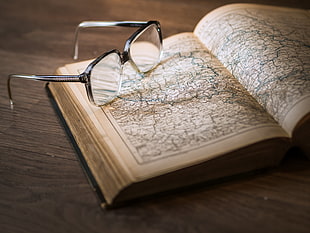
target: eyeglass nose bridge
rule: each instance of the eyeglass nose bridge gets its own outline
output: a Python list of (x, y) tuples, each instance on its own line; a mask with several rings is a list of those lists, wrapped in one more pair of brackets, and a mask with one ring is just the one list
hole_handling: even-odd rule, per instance
[(120, 54), (121, 62), (123, 66), (128, 60), (129, 62), (130, 58), (128, 51), (124, 51), (124, 52)]

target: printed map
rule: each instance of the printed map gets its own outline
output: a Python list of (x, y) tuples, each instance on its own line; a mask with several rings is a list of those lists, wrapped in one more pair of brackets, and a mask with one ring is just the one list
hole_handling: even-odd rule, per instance
[(299, 101), (310, 97), (310, 14), (306, 11), (298, 11), (286, 10), (276, 11), (269, 7), (256, 8), (251, 6), (246, 9), (229, 9), (228, 7), (226, 12), (222, 12), (216, 17), (205, 17), (205, 22), (200, 24), (195, 31), (201, 39), (212, 52), (258, 101), (281, 125), (288, 111)]
[(162, 62), (152, 71), (145, 75), (138, 74), (128, 66), (124, 69), (124, 74), (122, 92), (118, 98), (108, 106), (110, 115), (117, 124), (125, 137), (125, 141), (129, 141), (136, 159), (141, 164), (151, 162), (165, 157), (177, 155), (181, 152), (204, 146), (224, 138), (230, 137), (251, 128), (266, 125), (275, 124), (275, 122), (230, 74), (219, 62), (216, 58), (212, 56), (192, 33), (186, 33), (166, 40)]

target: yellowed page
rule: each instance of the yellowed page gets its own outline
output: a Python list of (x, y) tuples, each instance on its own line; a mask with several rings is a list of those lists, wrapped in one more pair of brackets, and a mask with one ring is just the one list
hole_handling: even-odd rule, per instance
[[(164, 41), (164, 51), (161, 63), (152, 71), (143, 75), (135, 72), (129, 64), (124, 66), (123, 84), (120, 96), (110, 103), (102, 108), (102, 113), (98, 112), (98, 107), (84, 107), (89, 111), (94, 111), (93, 120), (102, 124), (98, 129), (103, 131), (102, 135), (108, 137), (113, 154), (111, 158), (126, 168), (132, 177), (137, 181), (159, 175), (208, 160), (258, 141), (276, 137), (287, 137), (287, 135), (264, 109), (257, 102), (204, 46), (193, 33), (184, 33), (169, 38)], [(72, 89), (80, 98), (87, 98), (86, 93), (81, 85), (75, 90), (77, 84), (71, 83)], [(68, 70), (74, 72), (82, 68), (78, 65), (68, 65)]]
[(251, 4), (234, 4), (222, 7), (212, 12), (202, 19), (195, 29), (195, 33), (200, 39), (224, 65), (247, 89), (270, 114), (291, 134), (297, 122), (310, 112), (310, 20), (309, 11), (305, 10), (266, 6)]

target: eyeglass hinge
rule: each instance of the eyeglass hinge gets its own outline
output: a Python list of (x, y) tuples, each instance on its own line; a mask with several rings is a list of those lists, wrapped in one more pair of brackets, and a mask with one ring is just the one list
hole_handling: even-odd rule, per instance
[(83, 73), (78, 76), (81, 83), (87, 83), (87, 75), (85, 72)]

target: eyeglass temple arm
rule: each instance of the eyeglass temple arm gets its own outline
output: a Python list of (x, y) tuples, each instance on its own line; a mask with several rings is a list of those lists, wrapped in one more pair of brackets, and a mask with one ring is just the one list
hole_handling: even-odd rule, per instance
[(121, 26), (122, 27), (140, 27), (148, 23), (146, 22), (148, 21), (113, 21), (115, 22), (109, 21), (82, 21), (77, 27), (75, 32), (74, 43), (74, 47), (73, 58), (74, 60), (78, 59), (78, 41), (79, 31), (84, 28), (111, 27)]
[(13, 106), (14, 103), (12, 98), (11, 85), (11, 79), (14, 78), (21, 78), (34, 80), (39, 81), (58, 82), (80, 82), (85, 83), (86, 81), (86, 74), (84, 73), (77, 75), (26, 75), (12, 74), (8, 76), (7, 85), (8, 94), (10, 101), (11, 106)]

